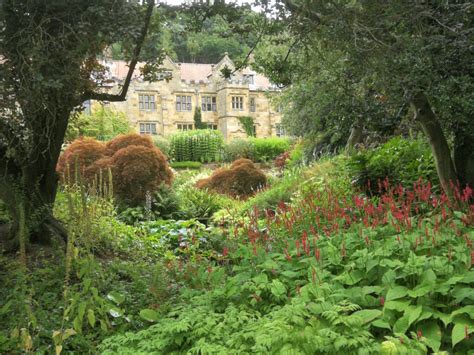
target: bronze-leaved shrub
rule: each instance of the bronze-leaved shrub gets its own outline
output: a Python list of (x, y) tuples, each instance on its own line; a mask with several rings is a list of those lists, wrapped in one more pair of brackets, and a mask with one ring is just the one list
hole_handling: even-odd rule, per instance
[(66, 150), (60, 158), (57, 169), (59, 174), (64, 177), (67, 172), (67, 167), (70, 166), (71, 174), (75, 173), (76, 164), (80, 167), (79, 174), (85, 182), (91, 184), (101, 172), (112, 171), (114, 194), (121, 201), (131, 205), (136, 205), (144, 202), (147, 191), (153, 194), (162, 184), (170, 185), (173, 177), (172, 172), (163, 153), (153, 145), (150, 137), (132, 134), (118, 136), (105, 145), (91, 138), (81, 138), (73, 142)]
[(217, 170), (208, 178), (199, 180), (196, 185), (199, 188), (203, 189), (205, 188), (223, 194), (239, 198), (245, 198), (252, 195), (266, 184), (267, 180), (265, 175), (261, 170), (257, 168), (251, 160), (247, 159), (238, 159), (228, 168), (222, 168)]

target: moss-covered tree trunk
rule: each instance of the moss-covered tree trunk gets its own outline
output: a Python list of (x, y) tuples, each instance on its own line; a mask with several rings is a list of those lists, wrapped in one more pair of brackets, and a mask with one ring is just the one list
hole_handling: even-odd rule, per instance
[[(3, 173), (0, 177), (0, 197), (4, 202), (14, 221), (7, 236), (9, 249), (17, 249), (19, 245), (18, 234), (20, 227), (26, 228), (30, 234), (30, 242), (48, 243), (52, 237), (57, 236), (65, 240), (66, 236), (65, 230), (54, 217), (52, 211), (58, 186), (58, 177), (56, 171), (56, 165), (60, 154), (69, 116), (71, 109), (65, 109), (56, 117), (51, 117), (47, 114), (40, 114), (36, 118), (39, 127), (46, 127), (51, 120), (57, 123), (51, 126), (53, 130), (48, 137), (38, 135), (34, 136), (33, 148), (27, 158), (21, 162), (7, 160), (1, 167)], [(25, 218), (26, 226), (19, 226), (21, 213)]]
[(456, 184), (458, 179), (448, 143), (437, 116), (433, 111), (427, 98), (424, 93), (417, 93), (412, 97), (411, 102), (415, 114), (415, 118), (420, 124), (429, 141), (430, 146), (434, 157), (436, 168), (442, 187), (448, 196), (453, 196), (452, 184)]

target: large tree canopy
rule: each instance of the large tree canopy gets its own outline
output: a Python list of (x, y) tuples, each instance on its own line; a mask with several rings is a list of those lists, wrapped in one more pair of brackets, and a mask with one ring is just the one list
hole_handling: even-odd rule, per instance
[[(124, 0), (3, 0), (0, 5), (0, 198), (4, 201), (15, 221), (12, 231), (12, 245), (18, 245), (18, 230), (22, 231), (23, 236), (32, 235), (35, 240), (47, 239), (53, 234), (63, 234), (61, 227), (52, 217), (51, 210), (55, 198), (57, 185), (56, 165), (71, 112), (87, 99), (124, 100), (132, 74), (138, 59), (154, 7), (154, 0), (149, 0), (147, 6)], [(130, 70), (119, 94), (103, 94), (98, 91), (105, 77), (103, 68), (97, 60), (104, 50), (120, 39), (130, 44)]]
[[(313, 127), (318, 130), (329, 122), (336, 123), (353, 110), (353, 114), (343, 122), (356, 121), (362, 113), (367, 125), (377, 121), (379, 116), (365, 112), (367, 108), (373, 108), (374, 96), (383, 97), (390, 106), (386, 108), (389, 116), (397, 117), (397, 110), (410, 104), (418, 122), (430, 141), (437, 165), (438, 174), (445, 190), (449, 190), (450, 180), (459, 180), (463, 183), (474, 184), (474, 135), (472, 121), (474, 110), (472, 44), (473, 38), (472, 17), (473, 7), (472, 2), (458, 1), (453, 2), (441, 1), (430, 2), (404, 1), (383, 2), (374, 0), (342, 1), (278, 0), (274, 18), (283, 25), (289, 39), (285, 42), (271, 37), (274, 46), (283, 47), (278, 50), (267, 49), (266, 54), (258, 59), (259, 66), (276, 82), (292, 86), (288, 92), (297, 98), (313, 96), (315, 100), (309, 104), (313, 116), (304, 112), (310, 108), (296, 99), (292, 119), (304, 123), (300, 128)], [(453, 143), (454, 161), (452, 160), (448, 143), (451, 138)]]

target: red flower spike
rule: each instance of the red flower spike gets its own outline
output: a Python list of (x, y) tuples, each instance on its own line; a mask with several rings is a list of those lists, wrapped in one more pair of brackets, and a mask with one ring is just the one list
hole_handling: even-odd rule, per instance
[(420, 339), (423, 335), (421, 330), (419, 330), (418, 329), (417, 334), (418, 339)]
[(315, 257), (317, 262), (320, 262), (321, 255), (320, 254), (320, 250), (318, 247), (315, 251)]
[(385, 299), (382, 295), (380, 298), (380, 305), (383, 307), (385, 303)]

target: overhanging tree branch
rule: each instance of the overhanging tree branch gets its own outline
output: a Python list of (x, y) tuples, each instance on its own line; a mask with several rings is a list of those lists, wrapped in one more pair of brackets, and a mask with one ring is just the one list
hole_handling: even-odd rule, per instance
[(129, 64), (129, 69), (123, 85), (120, 94), (99, 93), (95, 92), (85, 92), (81, 101), (85, 101), (91, 99), (101, 101), (109, 101), (114, 102), (125, 101), (129, 86), (130, 86), (131, 80), (140, 56), (141, 50), (146, 38), (151, 20), (153, 9), (155, 5), (154, 0), (147, 0), (147, 8), (145, 18), (145, 22), (139, 37), (136, 45), (134, 49), (132, 58)]

